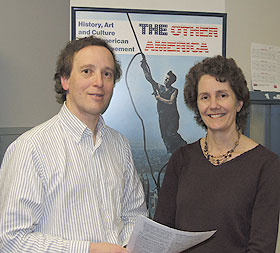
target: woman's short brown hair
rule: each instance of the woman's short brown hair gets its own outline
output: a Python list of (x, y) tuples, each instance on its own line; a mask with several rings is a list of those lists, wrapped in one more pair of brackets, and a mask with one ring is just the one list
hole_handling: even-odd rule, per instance
[(186, 76), (185, 80), (184, 95), (184, 99), (186, 104), (195, 114), (195, 118), (197, 122), (201, 126), (206, 129), (207, 127), (203, 121), (201, 117), (198, 109), (197, 102), (198, 83), (200, 79), (203, 75), (209, 75), (215, 77), (217, 81), (224, 82), (228, 81), (237, 98), (238, 101), (243, 101), (243, 105), (240, 111), (237, 112), (236, 121), (238, 129), (244, 130), (246, 126), (247, 119), (249, 111), (250, 99), (249, 92), (246, 81), (244, 75), (242, 71), (237, 65), (235, 61), (231, 58), (227, 58), (222, 56), (216, 56), (207, 58), (196, 64), (191, 68)]

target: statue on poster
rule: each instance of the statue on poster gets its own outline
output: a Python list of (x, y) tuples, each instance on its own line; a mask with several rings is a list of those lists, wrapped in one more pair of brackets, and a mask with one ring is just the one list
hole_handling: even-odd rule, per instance
[(179, 126), (179, 120), (180, 118), (177, 107), (177, 102), (178, 88), (171, 87), (177, 78), (175, 74), (170, 70), (167, 74), (164, 81), (164, 85), (157, 83), (152, 77), (151, 71), (146, 59), (145, 55), (143, 55), (143, 59), (141, 62), (141, 67), (143, 70), (146, 80), (151, 83), (153, 90), (152, 96), (153, 94), (157, 102), (157, 109), (159, 120), (159, 125), (162, 139), (166, 148), (167, 153), (173, 153), (182, 146), (186, 145), (187, 143), (181, 136), (178, 132)]

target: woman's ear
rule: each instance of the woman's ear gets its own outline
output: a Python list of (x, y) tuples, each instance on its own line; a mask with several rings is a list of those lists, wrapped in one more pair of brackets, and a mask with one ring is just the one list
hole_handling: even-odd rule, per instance
[(241, 108), (242, 110), (243, 105), (243, 101), (238, 101), (237, 110), (237, 112), (240, 112)]
[(69, 90), (69, 79), (68, 79), (65, 77), (61, 77), (61, 83), (64, 90), (67, 91)]

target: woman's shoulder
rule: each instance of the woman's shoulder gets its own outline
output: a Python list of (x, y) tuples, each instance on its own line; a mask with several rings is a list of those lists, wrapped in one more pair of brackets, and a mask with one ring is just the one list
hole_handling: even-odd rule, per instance
[(264, 163), (271, 162), (275, 162), (279, 164), (280, 160), (279, 156), (266, 147), (261, 144), (258, 143), (248, 137), (243, 135), (242, 137), (242, 141), (240, 147), (238, 151), (241, 155), (251, 159), (262, 164)]
[(202, 159), (196, 158), (202, 151), (199, 151), (200, 147), (199, 140), (192, 143), (186, 144), (187, 145), (181, 147), (172, 154), (169, 160), (167, 168), (167, 171), (171, 172), (170, 171), (179, 177), (182, 171), (186, 169), (189, 165), (189, 164), (192, 159), (200, 160)]
[(250, 138), (244, 135), (243, 134), (240, 142), (240, 146), (238, 150), (241, 153), (246, 153), (252, 151), (252, 153), (261, 154), (265, 155), (266, 156), (273, 156), (277, 157), (277, 155), (273, 152), (264, 146), (256, 142)]
[(175, 151), (173, 155), (178, 156), (179, 156), (183, 154), (191, 152), (195, 152), (200, 149), (200, 141), (201, 139), (198, 140), (191, 143), (189, 143), (181, 147), (177, 150)]
[(170, 160), (172, 162), (179, 163), (183, 161), (189, 160), (189, 158), (195, 156), (200, 155), (202, 151), (201, 152), (200, 143), (200, 139), (192, 143), (189, 143), (181, 147), (177, 150), (171, 155)]
[(241, 154), (247, 152), (256, 148), (259, 144), (250, 138), (244, 135), (241, 135), (239, 142), (239, 144), (236, 150), (238, 152)]

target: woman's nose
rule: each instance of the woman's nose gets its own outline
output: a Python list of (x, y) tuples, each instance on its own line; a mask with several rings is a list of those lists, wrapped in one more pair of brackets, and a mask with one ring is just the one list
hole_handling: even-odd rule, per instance
[(219, 107), (219, 105), (218, 100), (214, 97), (215, 98), (211, 98), (210, 101), (210, 105), (209, 105), (212, 110), (214, 107), (214, 109)]

